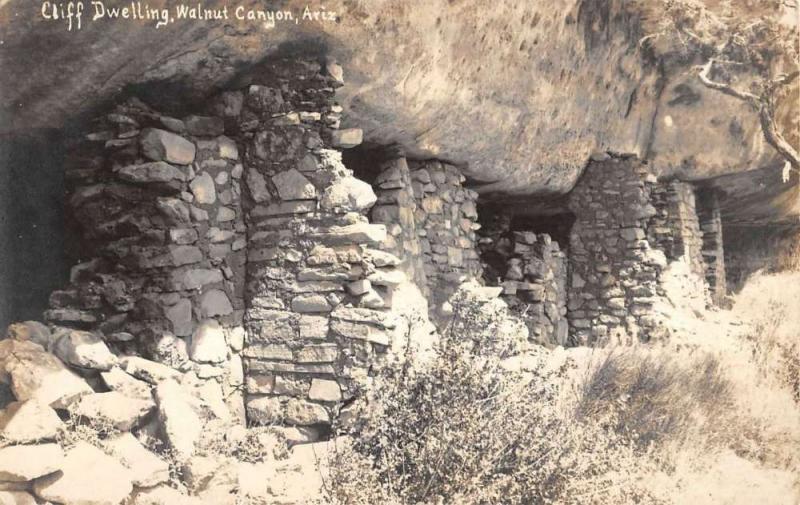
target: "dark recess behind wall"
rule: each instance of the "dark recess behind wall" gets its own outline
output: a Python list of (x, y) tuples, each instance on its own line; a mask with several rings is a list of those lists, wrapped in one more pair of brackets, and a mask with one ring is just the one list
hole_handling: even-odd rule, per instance
[(62, 142), (55, 132), (45, 131), (30, 135), (0, 136), (0, 339), (4, 336), (6, 326), (13, 321), (31, 319), (41, 320), (50, 292), (66, 283), (69, 269), (65, 255), (63, 205), (64, 183)]

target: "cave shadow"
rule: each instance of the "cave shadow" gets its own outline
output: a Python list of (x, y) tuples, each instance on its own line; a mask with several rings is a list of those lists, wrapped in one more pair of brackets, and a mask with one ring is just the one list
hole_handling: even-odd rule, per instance
[(5, 327), (13, 321), (32, 319), (41, 320), (43, 312), (47, 307), (50, 292), (66, 283), (69, 270), (65, 249), (64, 201), (64, 173), (63, 168), (64, 144), (59, 132), (49, 130), (23, 134), (13, 134), (0, 137), (0, 331), (5, 332)]

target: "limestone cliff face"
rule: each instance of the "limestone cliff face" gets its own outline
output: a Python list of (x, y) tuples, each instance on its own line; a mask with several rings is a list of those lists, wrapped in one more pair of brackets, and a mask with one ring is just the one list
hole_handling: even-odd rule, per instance
[[(639, 41), (654, 29), (659, 17), (659, 0), (572, 0), (556, 2), (409, 0), (334, 1), (325, 3), (325, 13), (336, 13), (336, 21), (275, 22), (275, 26), (235, 20), (235, 9), (265, 9), (263, 3), (250, 0), (235, 3), (213, 0), (202, 3), (207, 8), (229, 6), (229, 21), (178, 21), (156, 29), (156, 21), (90, 20), (95, 8), (87, 2), (80, 30), (67, 31), (67, 20), (43, 20), (40, 2), (5, 0), (0, 4), (1, 47), (2, 131), (60, 127), (115, 99), (123, 90), (161, 83), (153, 98), (174, 106), (187, 100), (196, 102), (235, 79), (241, 80), (256, 63), (275, 55), (300, 51), (336, 58), (345, 68), (347, 85), (339, 93), (346, 112), (345, 124), (364, 128), (366, 141), (402, 145), (411, 156), (441, 158), (463, 167), (465, 175), (484, 184), (481, 193), (562, 194), (573, 186), (593, 151), (633, 152), (648, 160), (654, 173), (697, 180), (764, 167), (776, 162), (775, 152), (763, 141), (754, 114), (733, 99), (704, 90), (685, 68), (665, 68), (643, 54)], [(290, 0), (269, 7), (302, 16), (306, 2)], [(176, 9), (175, 1), (157, 0), (146, 3), (148, 7)], [(797, 117), (797, 104), (788, 104), (785, 124)]]

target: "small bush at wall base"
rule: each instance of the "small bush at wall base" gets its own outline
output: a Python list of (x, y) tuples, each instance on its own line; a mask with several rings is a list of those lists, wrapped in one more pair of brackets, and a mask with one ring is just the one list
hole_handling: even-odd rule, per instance
[(641, 486), (636, 477), (653, 464), (620, 434), (588, 419), (578, 423), (572, 413), (559, 408), (559, 389), (564, 369), (546, 372), (544, 363), (527, 368), (538, 371), (524, 374), (507, 372), (491, 349), (497, 347), (495, 342), (484, 343), (450, 331), (438, 344), (434, 361), (424, 369), (406, 368), (382, 378), (369, 394), (353, 445), (339, 449), (333, 457), (328, 492), (332, 503), (351, 505), (370, 504), (540, 504), (661, 503)]

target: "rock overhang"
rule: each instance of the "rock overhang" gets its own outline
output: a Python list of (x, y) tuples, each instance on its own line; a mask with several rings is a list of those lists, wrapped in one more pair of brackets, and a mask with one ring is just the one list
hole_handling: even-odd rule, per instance
[[(340, 2), (327, 6), (327, 12), (337, 12), (337, 21), (280, 23), (267, 30), (262, 24), (231, 21), (182, 23), (156, 28), (154, 23), (85, 22), (81, 30), (67, 31), (65, 25), (45, 20), (30, 5), (12, 0), (0, 7), (0, 16), (8, 26), (1, 51), (4, 67), (21, 70), (5, 73), (2, 130), (19, 132), (40, 128), (68, 128), (73, 119), (87, 117), (129, 90), (157, 90), (152, 97), (196, 103), (233, 82), (239, 83), (271, 57), (299, 52), (338, 60), (345, 69), (347, 85), (337, 93), (345, 110), (344, 124), (363, 128), (366, 141), (384, 145), (400, 145), (409, 157), (445, 159), (461, 167), (481, 193), (546, 196), (565, 193), (573, 187), (594, 151), (636, 152), (658, 176), (697, 181), (774, 165), (777, 156), (762, 138), (755, 115), (733, 99), (702, 88), (685, 66), (659, 66), (638, 43), (655, 28), (658, 2), (594, 2), (575, 0), (556, 8), (548, 3), (530, 5), (501, 0), (489, 8), (459, 2), (373, 2), (366, 6)], [(275, 8), (302, 15), (304, 3), (288, 1)], [(796, 129), (790, 105), (781, 121)], [(258, 8), (256, 1), (238, 3), (245, 9)], [(223, 1), (211, 1), (208, 8), (225, 6)]]

